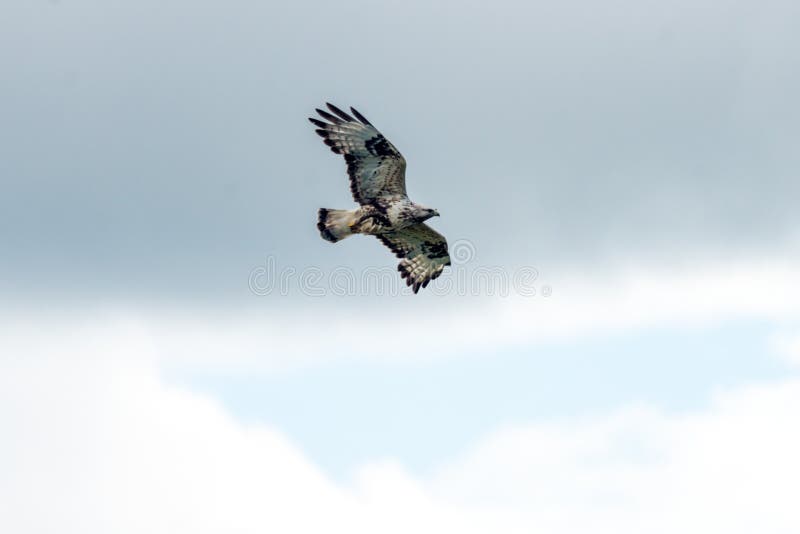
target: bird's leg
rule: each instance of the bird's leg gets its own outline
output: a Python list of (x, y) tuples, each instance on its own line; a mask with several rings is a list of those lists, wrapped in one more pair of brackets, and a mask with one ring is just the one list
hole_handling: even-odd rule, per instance
[(372, 218), (373, 214), (372, 214), (371, 210), (365, 210), (363, 207), (361, 210), (361, 216), (355, 219), (350, 225), (351, 228), (360, 225), (368, 219)]
[(352, 228), (361, 224), (371, 216), (369, 215), (362, 215), (362, 216), (354, 220), (349, 226)]

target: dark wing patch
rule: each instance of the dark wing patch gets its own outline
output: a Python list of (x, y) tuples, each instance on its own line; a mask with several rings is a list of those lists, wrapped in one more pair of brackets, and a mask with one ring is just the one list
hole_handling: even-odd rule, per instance
[(328, 111), (317, 109), (317, 113), (328, 122), (313, 118), (308, 119), (317, 127), (316, 131), (333, 152), (344, 156), (346, 162), (353, 197), (360, 204), (366, 204), (377, 198), (397, 197), (406, 197), (405, 178), (406, 161), (398, 150), (361, 114), (352, 107), (351, 111), (355, 117), (328, 103)]
[(402, 259), (398, 266), (401, 275), (406, 281), (407, 285), (412, 286), (414, 293), (427, 286), (430, 281), (440, 277), (444, 267), (451, 265), (446, 239), (440, 234), (425, 224), (421, 223), (394, 232), (376, 235), (376, 237), (398, 257)]

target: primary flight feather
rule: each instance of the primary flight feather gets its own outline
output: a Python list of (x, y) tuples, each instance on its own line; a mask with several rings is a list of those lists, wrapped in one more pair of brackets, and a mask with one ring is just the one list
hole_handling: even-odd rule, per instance
[(423, 222), (439, 213), (435, 210), (412, 202), (407, 196), (405, 184), (406, 161), (397, 149), (357, 110), (350, 108), (352, 116), (328, 102), (328, 111), (316, 109), (323, 120), (308, 118), (317, 128), (317, 132), (334, 153), (342, 154), (346, 162), (353, 199), (361, 205), (353, 210), (319, 209), (317, 226), (324, 240), (335, 242), (357, 233), (375, 236), (401, 259), (397, 269), (415, 293), (441, 274), (444, 267), (451, 264), (445, 238)]

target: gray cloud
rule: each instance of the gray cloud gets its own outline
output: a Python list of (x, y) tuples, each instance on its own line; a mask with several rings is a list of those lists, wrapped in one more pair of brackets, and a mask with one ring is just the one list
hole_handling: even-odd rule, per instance
[(357, 106), (407, 155), (411, 196), (442, 211), (436, 226), (452, 239), (465, 237), (476, 243), (480, 261), (493, 264), (580, 265), (627, 257), (656, 259), (746, 253), (783, 245), (797, 230), (798, 167), (800, 38), (792, 25), (800, 9), (792, 2), (617, 2), (501, 3), (387, 3), (379, 7), (367, 2), (274, 4), (197, 2), (111, 4), (89, 1), (14, 5), (0, 25), (1, 101), (0, 160), (0, 240), (4, 245), (0, 270), (6, 291), (139, 296), (247, 296), (247, 273), (269, 253), (296, 267), (394, 263), (376, 241), (363, 239), (331, 247), (320, 240), (314, 227), (316, 208), (350, 206), (343, 164), (320, 144), (304, 118), (325, 100)]

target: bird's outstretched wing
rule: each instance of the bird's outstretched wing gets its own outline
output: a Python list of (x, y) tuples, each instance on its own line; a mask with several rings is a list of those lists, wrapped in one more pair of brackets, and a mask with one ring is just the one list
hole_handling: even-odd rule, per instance
[(320, 109), (316, 110), (320, 116), (329, 122), (325, 122), (312, 117), (308, 119), (318, 128), (316, 131), (333, 152), (344, 156), (346, 162), (353, 198), (360, 204), (367, 204), (378, 198), (397, 198), (406, 196), (405, 179), (406, 161), (397, 149), (362, 115), (355, 108), (350, 108), (355, 118), (328, 102), (327, 106), (332, 113)]
[(441, 274), (444, 267), (451, 264), (446, 239), (440, 234), (425, 224), (419, 223), (394, 232), (375, 235), (402, 260), (398, 266), (401, 276), (406, 279), (407, 285), (412, 286), (414, 293), (417, 293), (420, 287), (426, 287), (431, 280), (435, 279)]

